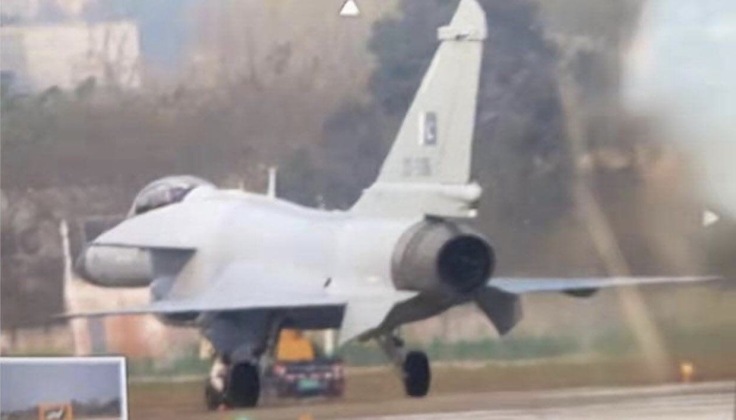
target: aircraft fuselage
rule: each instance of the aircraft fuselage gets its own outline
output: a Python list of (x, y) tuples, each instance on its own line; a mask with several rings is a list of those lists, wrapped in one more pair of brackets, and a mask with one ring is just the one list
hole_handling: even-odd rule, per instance
[[(427, 295), (404, 303), (400, 312), (393, 315), (393, 325), (429, 317), (465, 299), (468, 292), (485, 284), (492, 269), (492, 262), (468, 281), (459, 278), (467, 274), (452, 272), (453, 261), (442, 263), (444, 253), (451, 253), (453, 241), (474, 240), (485, 245), (480, 237), (464, 226), (438, 219), (369, 217), (349, 212), (312, 209), (274, 198), (237, 191), (203, 188), (194, 190), (181, 202), (131, 218), (101, 237), (103, 244), (92, 243), (79, 263), (86, 278), (97, 284), (110, 287), (150, 286), (155, 299), (187, 299), (216, 286), (224, 268), (237, 263), (257, 264), (293, 279), (293, 288), (299, 290), (322, 290), (336, 298), (348, 294), (369, 296), (399, 289)], [(197, 249), (176, 251), (166, 247), (163, 239), (149, 248), (120, 247), (116, 242), (126, 243), (131, 231), (141, 231), (141, 226), (125, 227), (132, 224), (144, 225), (153, 212), (186, 212), (185, 207), (194, 205), (208, 209), (204, 218), (189, 221), (184, 218), (169, 226), (149, 225), (156, 238), (166, 237), (184, 243), (196, 241)], [(331, 328), (340, 326), (343, 313), (332, 308), (290, 308), (294, 325), (303, 328)], [(215, 317), (211, 314), (186, 313), (162, 316), (169, 322), (208, 324)], [(195, 237), (188, 237), (184, 233), (193, 222), (208, 226)], [(237, 286), (246, 292), (254, 279), (242, 277)], [(477, 243), (456, 245), (466, 248)], [(450, 268), (443, 273), (443, 263)], [(480, 250), (491, 252), (489, 246)]]

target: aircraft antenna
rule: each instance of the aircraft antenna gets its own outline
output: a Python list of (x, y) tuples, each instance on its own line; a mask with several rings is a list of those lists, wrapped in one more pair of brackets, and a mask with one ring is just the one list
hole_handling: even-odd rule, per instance
[(272, 198), (276, 198), (277, 178), (277, 173), (278, 169), (275, 165), (268, 168), (268, 177), (267, 196)]

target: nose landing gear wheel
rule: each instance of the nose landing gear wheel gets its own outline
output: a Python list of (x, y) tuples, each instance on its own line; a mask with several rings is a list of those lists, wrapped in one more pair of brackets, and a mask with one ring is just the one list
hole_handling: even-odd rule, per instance
[(258, 369), (256, 366), (250, 363), (238, 363), (231, 370), (227, 388), (227, 400), (232, 407), (253, 407), (257, 404), (260, 392), (260, 381)]
[(431, 379), (431, 372), (428, 358), (424, 352), (416, 351), (412, 351), (407, 353), (402, 366), (403, 374), (403, 378), (406, 394), (411, 397), (422, 397), (426, 396), (429, 390)]

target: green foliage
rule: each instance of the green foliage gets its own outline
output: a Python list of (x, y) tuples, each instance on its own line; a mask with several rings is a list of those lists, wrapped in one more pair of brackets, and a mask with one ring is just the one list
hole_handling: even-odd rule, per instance
[[(544, 337), (509, 337), (502, 339), (462, 340), (457, 342), (449, 342), (436, 338), (425, 349), (431, 360), (450, 361), (457, 361), (528, 360), (549, 358), (579, 353), (581, 346), (574, 337), (542, 336)], [(349, 344), (339, 352), (347, 363), (360, 366), (375, 365), (385, 363), (385, 357), (378, 347), (373, 345)], [(414, 343), (407, 343), (407, 348), (422, 348), (422, 344)]]
[(446, 24), (457, 6), (457, 1), (433, 0), (429, 1), (413, 0), (403, 0), (401, 4), (401, 17), (387, 19), (376, 23), (372, 36), (369, 42), (369, 48), (375, 56), (378, 64), (370, 79), (369, 89), (376, 104), (388, 115), (401, 118), (408, 108), (421, 80), (437, 47), (436, 28)]
[[(559, 335), (531, 336), (517, 337), (511, 336), (498, 339), (463, 340), (455, 342), (449, 342), (436, 337), (429, 345), (407, 342), (407, 348), (423, 348), (432, 360), (447, 361), (512, 361), (541, 360), (572, 356), (590, 357), (599, 356), (614, 360), (641, 356), (634, 334), (629, 330), (622, 327), (598, 332), (592, 338), (589, 345), (583, 337)], [(685, 359), (706, 359), (710, 356), (715, 357), (731, 354), (736, 350), (736, 329), (728, 325), (715, 325), (695, 330), (678, 328), (673, 326), (663, 325), (662, 332), (665, 347), (676, 360)], [(367, 344), (350, 343), (339, 352), (348, 364), (359, 366), (372, 366), (386, 363), (386, 357), (374, 343)]]
[(388, 122), (377, 108), (355, 103), (348, 103), (326, 122), (323, 142), (318, 150), (323, 160), (320, 166), (324, 174), (321, 190), (326, 203), (330, 203), (331, 207), (347, 208), (357, 200), (360, 192), (373, 182), (377, 174), (378, 166), (386, 154), (389, 136), (386, 130), (381, 130)]
[(428, 349), (430, 355), (441, 360), (465, 361), (474, 360), (521, 360), (547, 358), (573, 354), (579, 350), (579, 345), (574, 338), (568, 337), (547, 336), (541, 337), (506, 338), (494, 340), (488, 339), (476, 341), (462, 340), (455, 343), (447, 343), (441, 340), (434, 340)]
[[(155, 115), (142, 98), (127, 98), (135, 104), (128, 103), (124, 100), (99, 103), (92, 103), (88, 97), (92, 95), (89, 83), (84, 83), (74, 94), (53, 88), (39, 94), (25, 97), (3, 98), (2, 147), (3, 189), (43, 188), (63, 185), (108, 184), (119, 183), (125, 168), (136, 167), (141, 178), (152, 175), (151, 168), (174, 170), (173, 165), (161, 165), (161, 147), (148, 140), (156, 131)], [(135, 159), (140, 150), (148, 150), (144, 158)], [(134, 178), (129, 183), (144, 182)]]
[(599, 354), (607, 356), (621, 356), (629, 354), (637, 350), (637, 344), (635, 335), (629, 330), (617, 330), (613, 331), (602, 332), (596, 335), (593, 340), (591, 346), (591, 350)]
[(252, 87), (245, 82), (204, 91), (188, 90), (182, 87), (169, 92), (122, 92), (98, 88), (93, 80), (86, 80), (69, 93), (55, 88), (30, 96), (4, 95), (2, 99), (3, 116), (2, 133), (3, 189), (15, 190), (94, 185), (117, 186), (136, 189), (159, 177), (185, 173), (220, 182), (233, 176), (242, 178), (264, 168), (266, 157), (282, 154), (278, 151), (286, 143), (272, 140), (269, 125), (277, 126), (296, 136), (298, 122), (283, 122), (283, 114), (272, 112), (288, 100), (285, 89), (271, 93), (264, 105), (262, 97), (252, 96)]
[[(538, 362), (533, 369), (538, 374), (555, 365), (574, 360), (601, 360), (598, 366), (608, 362), (637, 360), (641, 357), (634, 336), (629, 330), (617, 328), (598, 332), (593, 336), (590, 344), (583, 344), (586, 340), (578, 336), (564, 336), (554, 335), (517, 337), (513, 336), (494, 339), (464, 340), (450, 343), (437, 338), (428, 344), (407, 342), (407, 348), (425, 349), (432, 361), (473, 362)], [(736, 329), (728, 325), (715, 325), (704, 329), (692, 330), (663, 325), (662, 331), (666, 347), (675, 361), (684, 360), (719, 360), (732, 354), (736, 347)], [(151, 359), (128, 359), (129, 376), (150, 376), (166, 378), (173, 376), (206, 375), (211, 362), (199, 359), (194, 348), (182, 355), (165, 363)], [(349, 366), (384, 366), (388, 360), (374, 342), (365, 344), (350, 343), (339, 350), (339, 354)], [(52, 350), (38, 351), (38, 355), (57, 355)], [(701, 362), (697, 364), (710, 369), (717, 369)], [(605, 376), (599, 380), (606, 381)]]
[(207, 360), (202, 360), (193, 356), (186, 356), (175, 360), (172, 364), (165, 366), (160, 366), (155, 359), (129, 359), (128, 366), (128, 371), (130, 376), (155, 376), (170, 377), (194, 375), (205, 375), (210, 368), (211, 362)]
[(673, 328), (665, 330), (665, 335), (666, 344), (676, 357), (681, 358), (687, 358), (698, 357), (704, 355), (732, 355), (736, 354), (736, 324), (732, 323), (728, 324), (717, 325), (694, 329), (681, 329)]
[(212, 361), (208, 359), (201, 359), (198, 354), (196, 346), (190, 348), (180, 356), (172, 358), (164, 362), (157, 358), (128, 358), (127, 365), (129, 376), (160, 376), (164, 377), (198, 375), (204, 375), (209, 371)]

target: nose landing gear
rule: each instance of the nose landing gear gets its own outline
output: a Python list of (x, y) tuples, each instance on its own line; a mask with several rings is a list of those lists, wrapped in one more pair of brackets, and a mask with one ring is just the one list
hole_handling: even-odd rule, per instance
[(253, 407), (257, 404), (260, 392), (260, 376), (258, 366), (247, 362), (243, 362), (234, 365), (230, 371), (228, 385), (226, 389), (226, 399), (232, 407)]
[[(279, 332), (284, 322), (283, 316), (269, 316), (264, 323), (253, 322), (254, 326), (261, 325), (261, 329), (254, 329), (253, 340), (246, 342), (240, 347), (232, 351), (224, 352), (215, 360), (205, 390), (205, 399), (206, 407), (210, 410), (215, 410), (221, 407), (244, 408), (255, 407), (258, 403), (261, 391), (261, 376), (268, 361), (274, 355)], [(263, 321), (261, 318), (255, 321)]]
[(222, 406), (237, 408), (244, 408), (256, 406), (260, 393), (260, 374), (257, 366), (248, 362), (240, 362), (232, 366), (216, 367), (218, 365), (213, 366), (213, 370), (220, 369), (209, 378), (205, 386), (205, 404), (208, 410), (216, 410)]

